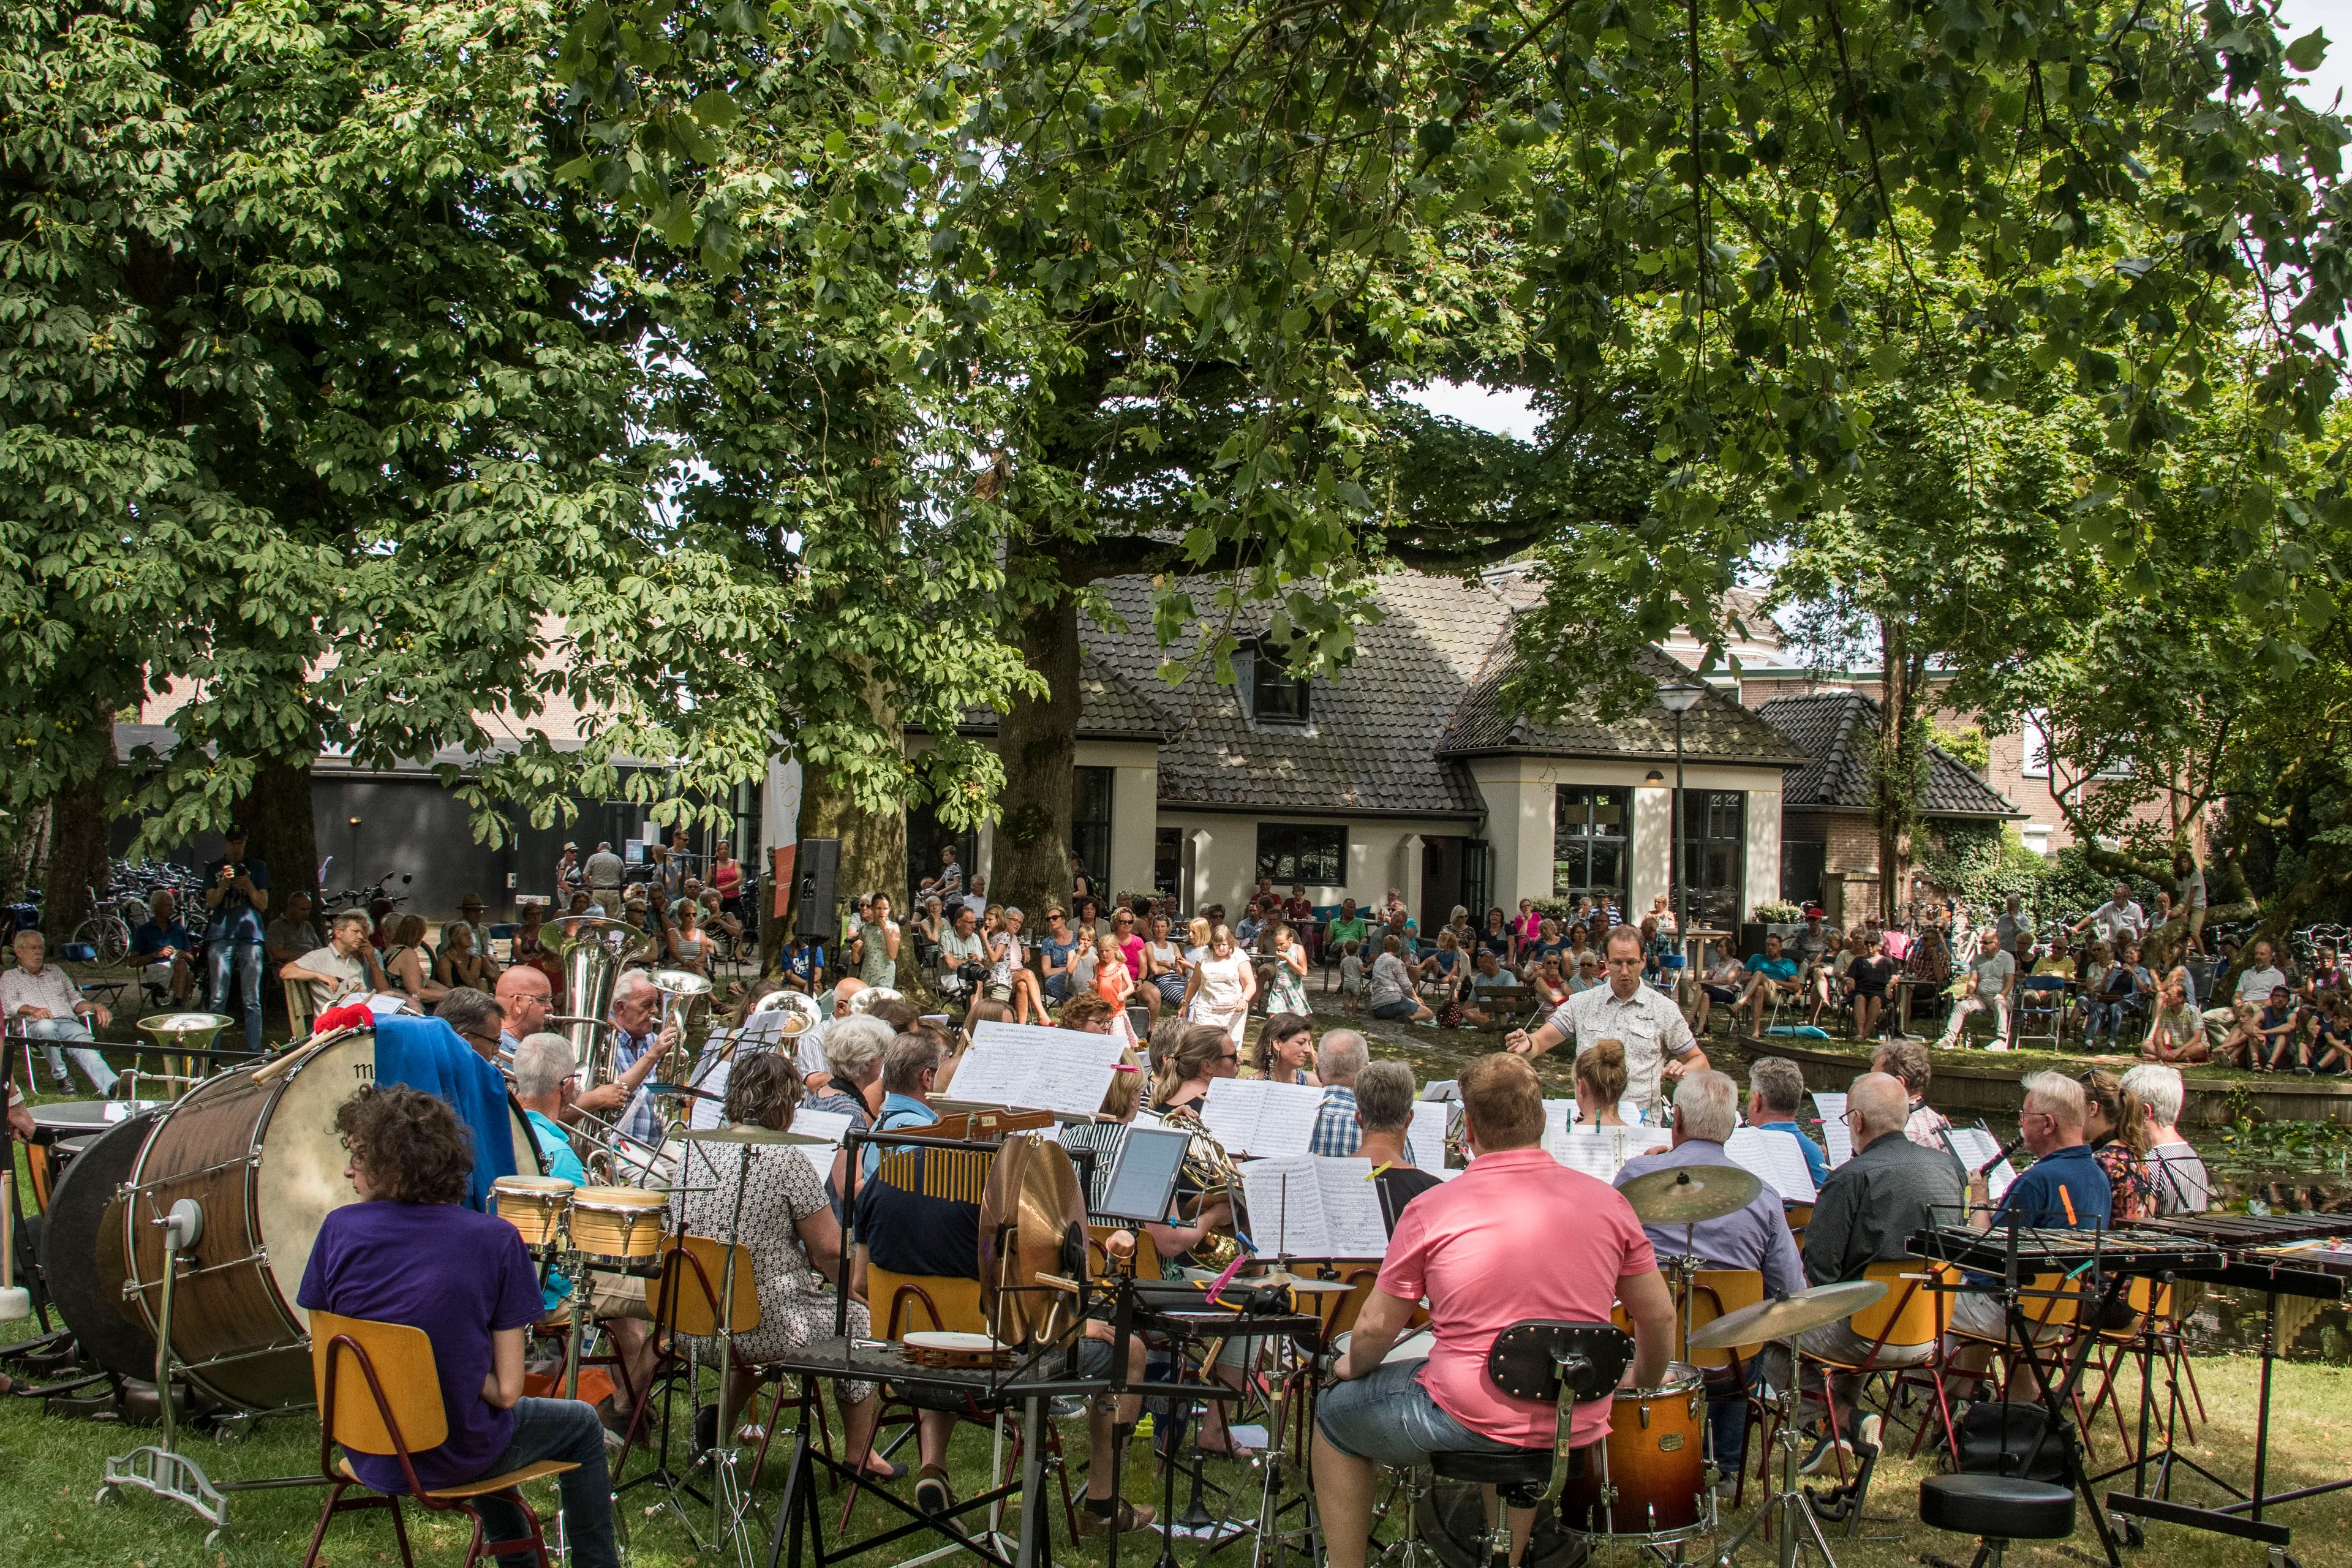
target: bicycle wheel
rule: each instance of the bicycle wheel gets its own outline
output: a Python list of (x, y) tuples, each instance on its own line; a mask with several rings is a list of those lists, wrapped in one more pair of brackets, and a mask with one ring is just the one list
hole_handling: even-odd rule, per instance
[(99, 916), (84, 921), (75, 931), (69, 940), (75, 943), (86, 943), (93, 950), (99, 963), (110, 966), (119, 964), (128, 956), (130, 944), (128, 928), (117, 916)]

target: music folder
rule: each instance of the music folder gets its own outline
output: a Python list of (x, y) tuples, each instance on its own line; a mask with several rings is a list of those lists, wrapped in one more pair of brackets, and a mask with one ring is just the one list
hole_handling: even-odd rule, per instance
[(1373, 1258), (1385, 1257), (1389, 1233), (1370, 1162), (1362, 1156), (1329, 1157), (1300, 1154), (1255, 1159), (1240, 1167), (1254, 1255), (1262, 1258), (1281, 1256), (1311, 1258)]

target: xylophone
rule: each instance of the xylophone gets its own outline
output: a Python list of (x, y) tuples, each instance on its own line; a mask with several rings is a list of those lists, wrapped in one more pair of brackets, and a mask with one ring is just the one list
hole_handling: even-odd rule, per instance
[(1980, 1273), (2000, 1275), (2013, 1282), (2021, 1275), (2054, 1273), (2105, 1279), (2176, 1275), (2187, 1277), (2224, 1268), (2228, 1259), (2221, 1247), (2182, 1234), (2142, 1228), (2114, 1230), (2012, 1226), (1979, 1231), (1965, 1226), (1944, 1226), (1919, 1230), (1909, 1239), (1909, 1250), (1916, 1256)]

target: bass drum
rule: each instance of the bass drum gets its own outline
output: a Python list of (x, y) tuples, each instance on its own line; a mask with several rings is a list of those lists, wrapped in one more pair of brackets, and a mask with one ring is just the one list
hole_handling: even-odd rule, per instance
[[(359, 1198), (343, 1174), (347, 1157), (333, 1126), (337, 1109), (357, 1088), (373, 1081), (375, 1059), (373, 1029), (357, 1028), (334, 1036), (290, 1071), (263, 1083), (241, 1068), (205, 1080), (161, 1115), (130, 1176), (117, 1242), (128, 1265), (126, 1289), (139, 1321), (153, 1335), (160, 1312), (163, 1249), (157, 1220), (183, 1197), (195, 1200), (204, 1209), (204, 1228), (175, 1283), (173, 1348), (191, 1383), (225, 1403), (254, 1409), (284, 1408), (314, 1399), (306, 1315), (294, 1300), (325, 1215)], [(534, 1174), (539, 1165), (528, 1124), (509, 1101), (518, 1167)]]
[(157, 1349), (152, 1334), (124, 1300), (117, 1192), (128, 1178), (160, 1112), (151, 1110), (125, 1119), (90, 1140), (74, 1157), (54, 1186), (41, 1225), (39, 1255), (48, 1294), (87, 1360), (119, 1378), (153, 1380)]

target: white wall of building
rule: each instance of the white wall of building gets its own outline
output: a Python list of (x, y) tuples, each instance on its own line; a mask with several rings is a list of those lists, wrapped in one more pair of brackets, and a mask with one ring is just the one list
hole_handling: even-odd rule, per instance
[[(1511, 909), (1519, 898), (1551, 898), (1557, 790), (1562, 786), (1622, 786), (1634, 791), (1627, 897), (1632, 913), (1646, 911), (1654, 896), (1669, 891), (1672, 857), (1672, 762), (1658, 766), (1667, 783), (1654, 787), (1646, 783), (1651, 763), (1519, 756), (1473, 759), (1469, 768), (1489, 810), (1486, 835), (1494, 848), (1495, 902)], [(1780, 770), (1689, 763), (1683, 772), (1685, 790), (1738, 790), (1746, 793), (1746, 888), (1748, 907), (1779, 897)]]
[[(1365, 906), (1376, 905), (1391, 887), (1402, 889), (1409, 909), (1419, 910), (1423, 837), (1464, 837), (1474, 826), (1460, 819), (1354, 819), (1346, 820), (1348, 836), (1345, 882), (1307, 886), (1307, 896), (1317, 904), (1335, 904), (1350, 896)], [(1196, 910), (1220, 902), (1237, 920), (1255, 885), (1258, 826), (1261, 822), (1328, 824), (1337, 819), (1292, 815), (1200, 812), (1168, 807), (1159, 813), (1158, 825), (1183, 832), (1192, 846), (1192, 883), (1188, 907)]]
[[(1157, 746), (1150, 742), (1081, 740), (1076, 742), (1073, 765), (1113, 769), (1111, 860), (1106, 874), (1112, 890), (1148, 891), (1151, 884), (1157, 828)], [(967, 868), (992, 880), (995, 824), (990, 821), (979, 828), (974, 866)], [(909, 756), (933, 744), (929, 736), (916, 734), (906, 738)]]

